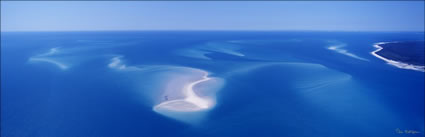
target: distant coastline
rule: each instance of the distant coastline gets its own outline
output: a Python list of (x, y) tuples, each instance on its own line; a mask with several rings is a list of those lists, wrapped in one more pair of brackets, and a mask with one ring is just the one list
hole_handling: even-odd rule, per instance
[(375, 49), (377, 50), (371, 52), (371, 54), (393, 66), (403, 69), (408, 69), (423, 72), (425, 72), (424, 59), (424, 51), (423, 53), (424, 48), (423, 41), (418, 43), (412, 42), (383, 42), (375, 43), (373, 46), (378, 49)]

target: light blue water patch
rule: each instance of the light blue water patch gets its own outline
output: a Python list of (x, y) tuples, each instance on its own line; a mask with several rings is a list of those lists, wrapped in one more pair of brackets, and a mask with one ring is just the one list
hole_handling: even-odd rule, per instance
[[(424, 77), (424, 73), (390, 67), (369, 53), (374, 50), (373, 43), (385, 41), (397, 41), (424, 40), (423, 33), (325, 32), (232, 32), (210, 31), (182, 32), (152, 31), (154, 32), (42, 32), (2, 33), (1, 50), (1, 115), (2, 136), (126, 136), (267, 136), (318, 136), (329, 137), (352, 136), (424, 136)], [(346, 45), (329, 51), (329, 39)], [(416, 131), (421, 132), (413, 135), (397, 133), (395, 129)], [(366, 61), (347, 55), (354, 55), (371, 61)], [(186, 98), (188, 93), (198, 96), (194, 98)], [(184, 112), (175, 110), (199, 110), (201, 111)], [(62, 70), (61, 64), (68, 67)]]

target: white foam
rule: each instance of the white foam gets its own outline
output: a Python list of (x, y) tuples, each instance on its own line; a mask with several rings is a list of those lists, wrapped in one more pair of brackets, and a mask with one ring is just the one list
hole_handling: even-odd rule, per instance
[(373, 46), (378, 49), (375, 49), (377, 50), (371, 52), (372, 55), (380, 59), (385, 61), (388, 64), (394, 66), (398, 68), (405, 69), (415, 70), (418, 71), (425, 72), (425, 66), (414, 65), (405, 63), (392, 60), (385, 58), (377, 54), (375, 54), (383, 49), (380, 45), (382, 44), (393, 43), (398, 43), (396, 42), (378, 42), (380, 43), (375, 43)]

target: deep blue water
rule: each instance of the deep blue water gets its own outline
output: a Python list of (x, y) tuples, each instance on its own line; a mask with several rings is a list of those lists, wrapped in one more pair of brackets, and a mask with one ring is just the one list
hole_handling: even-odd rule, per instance
[[(59, 137), (64, 136), (204, 136), (312, 136), (316, 137), (365, 136), (424, 136), (424, 72), (396, 68), (369, 54), (376, 49), (372, 45), (377, 42), (408, 41), (424, 41), (424, 33), (410, 32), (266, 32), (198, 31), (148, 31), (146, 32), (1, 32), (1, 136)], [(216, 105), (205, 113), (195, 124), (157, 113), (151, 109), (161, 101), (161, 93), (168, 79), (178, 79), (174, 76), (182, 71), (174, 67), (190, 68), (207, 71), (214, 77), (222, 79), (224, 84), (217, 92), (211, 93), (215, 98)], [(421, 132), (416, 134), (398, 133), (397, 129)], [(112, 65), (114, 58), (119, 59), (121, 63), (117, 66)], [(207, 90), (212, 86), (201, 88)]]

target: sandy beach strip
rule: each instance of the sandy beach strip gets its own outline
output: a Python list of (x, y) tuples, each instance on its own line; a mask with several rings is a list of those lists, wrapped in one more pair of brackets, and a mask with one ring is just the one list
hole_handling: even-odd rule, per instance
[(418, 71), (425, 72), (425, 66), (421, 66), (409, 64), (388, 59), (377, 54), (379, 51), (383, 50), (383, 47), (379, 45), (391, 43), (397, 43), (395, 42), (378, 42), (380, 43), (375, 43), (373, 46), (378, 49), (375, 49), (377, 50), (371, 52), (372, 55), (382, 60), (383, 60), (389, 64), (396, 67), (403, 69), (407, 69), (414, 70)]
[[(184, 85), (183, 89), (181, 91), (185, 97), (185, 98), (181, 99), (169, 100), (161, 103), (155, 106), (154, 109), (155, 110), (163, 109), (172, 111), (185, 112), (191, 112), (204, 110), (208, 109), (212, 107), (213, 103), (210, 99), (203, 98), (196, 94), (194, 90), (193, 91), (193, 87), (200, 83), (207, 81), (212, 79), (208, 76), (208, 72), (203, 71), (204, 75), (200, 79), (196, 81), (190, 82)], [(179, 90), (175, 91), (179, 93)]]

